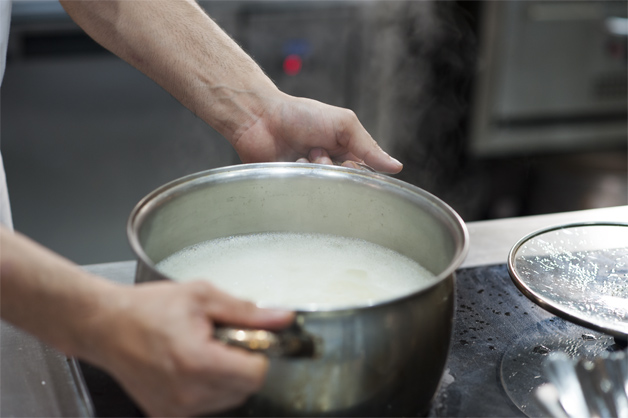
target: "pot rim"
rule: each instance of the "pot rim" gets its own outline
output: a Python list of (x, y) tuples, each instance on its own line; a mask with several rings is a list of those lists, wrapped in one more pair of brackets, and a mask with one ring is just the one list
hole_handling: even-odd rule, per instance
[(273, 162), (269, 163), (261, 163), (241, 164), (206, 170), (184, 176), (169, 182), (155, 189), (140, 200), (132, 210), (127, 222), (126, 230), (129, 243), (139, 262), (141, 262), (153, 272), (165, 278), (169, 279), (155, 267), (155, 263), (148, 257), (139, 241), (139, 229), (144, 219), (154, 208), (167, 201), (177, 194), (185, 187), (191, 187), (197, 180), (210, 177), (214, 177), (220, 174), (273, 169), (278, 172), (286, 172), (290, 170), (299, 169), (305, 172), (327, 172), (345, 176), (361, 177), (370, 183), (374, 182), (386, 185), (423, 198), (430, 204), (426, 209), (448, 224), (448, 228), (454, 235), (454, 241), (458, 244), (454, 256), (446, 268), (437, 275), (433, 283), (414, 292), (389, 299), (385, 299), (373, 304), (351, 305), (331, 308), (321, 307), (301, 307), (292, 310), (300, 312), (336, 313), (340, 311), (348, 311), (365, 308), (377, 307), (409, 298), (428, 291), (442, 282), (454, 273), (464, 260), (468, 252), (469, 246), (469, 234), (463, 219), (446, 203), (434, 195), (416, 186), (383, 174), (339, 166), (288, 162)]

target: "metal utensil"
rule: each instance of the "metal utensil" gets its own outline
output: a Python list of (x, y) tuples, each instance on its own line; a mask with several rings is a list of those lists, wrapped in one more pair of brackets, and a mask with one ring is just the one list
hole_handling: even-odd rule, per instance
[(628, 417), (628, 357), (624, 351), (620, 351), (603, 355), (592, 360), (584, 358), (573, 359), (562, 353), (551, 353), (544, 365), (544, 369), (549, 381), (537, 389), (535, 395), (540, 407), (549, 415), (557, 418), (598, 417), (604, 418), (621, 417)]

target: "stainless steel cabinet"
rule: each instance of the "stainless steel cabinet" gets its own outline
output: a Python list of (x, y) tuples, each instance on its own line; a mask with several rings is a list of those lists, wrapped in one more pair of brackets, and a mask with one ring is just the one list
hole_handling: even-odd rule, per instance
[(472, 144), (475, 152), (484, 155), (500, 155), (598, 148), (625, 143), (628, 134), (627, 121), (627, 38), (628, 24), (626, 3), (619, 1), (510, 1), (484, 3), (479, 74), (475, 90), (476, 96)]

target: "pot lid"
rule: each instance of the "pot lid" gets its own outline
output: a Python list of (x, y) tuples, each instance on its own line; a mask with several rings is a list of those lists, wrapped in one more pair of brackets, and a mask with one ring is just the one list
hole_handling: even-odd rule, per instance
[(523, 238), (511, 249), (508, 259), (509, 272), (516, 286), (531, 300), (545, 309), (571, 322), (624, 339), (628, 337), (628, 224), (612, 223), (579, 223), (549, 228), (535, 232)]

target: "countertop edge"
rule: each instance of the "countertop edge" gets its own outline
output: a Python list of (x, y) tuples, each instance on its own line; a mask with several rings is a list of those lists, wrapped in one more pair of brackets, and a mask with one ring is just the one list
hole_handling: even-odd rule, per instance
[[(459, 268), (467, 268), (506, 263), (508, 252), (517, 241), (526, 235), (537, 230), (548, 227), (578, 222), (593, 222), (597, 221), (614, 222), (623, 222), (628, 223), (628, 206), (622, 206), (531, 216), (471, 222), (466, 223), (469, 232), (470, 246), (468, 256)], [(101, 271), (106, 275), (109, 270), (128, 269), (130, 263), (136, 263), (132, 260), (109, 263), (92, 264), (83, 267), (98, 275)]]

